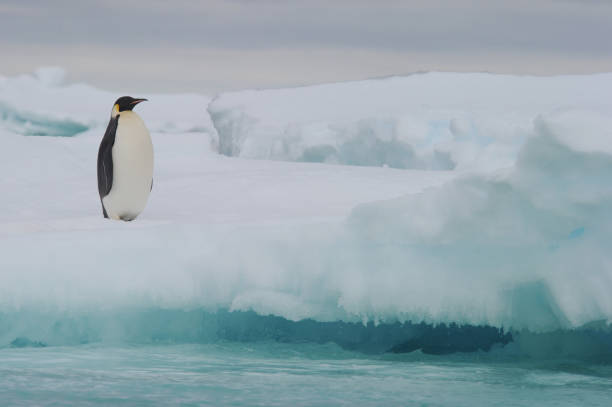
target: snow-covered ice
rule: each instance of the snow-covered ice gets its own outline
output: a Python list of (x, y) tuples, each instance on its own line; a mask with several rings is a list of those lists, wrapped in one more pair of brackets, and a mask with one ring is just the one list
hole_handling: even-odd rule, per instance
[[(549, 78), (514, 77), (480, 74), (432, 74), (293, 89), (231, 93), (212, 98), (196, 95), (135, 95), (151, 99), (137, 108), (151, 129), (156, 153), (155, 184), (148, 206), (135, 223), (104, 221), (96, 189), (95, 163), (98, 144), (116, 95), (82, 84), (64, 84), (60, 71), (44, 70), (34, 74), (0, 80), (0, 311), (82, 312), (124, 307), (251, 310), (295, 320), (305, 319), (388, 322), (401, 321), (453, 322), (547, 331), (612, 319), (612, 257), (609, 240), (612, 230), (612, 74)], [(355, 153), (323, 163), (301, 162), (307, 149), (330, 144), (337, 153), (349, 144)], [(394, 150), (397, 160), (412, 160), (416, 169), (396, 169), (381, 166)], [(368, 166), (343, 166), (359, 155)], [(15, 339), (15, 329), (0, 334), (0, 342)], [(372, 148), (372, 140), (390, 150)], [(66, 123), (81, 127), (65, 131)]]
[[(124, 95), (101, 90), (85, 84), (76, 84), (64, 83), (64, 75), (62, 69), (49, 67), (39, 69), (34, 75), (22, 75), (15, 77), (0, 77), (0, 117), (3, 127), (14, 133), (30, 135), (73, 136), (92, 128), (105, 127), (108, 122), (113, 102), (119, 97)], [(142, 104), (139, 108), (139, 112), (152, 132), (214, 132), (206, 107), (211, 99), (207, 96), (192, 94), (170, 95), (143, 94), (131, 96), (153, 99), (156, 103)]]
[(379, 166), (385, 165), (400, 168), (435, 169), (476, 169), (489, 170), (511, 166), (520, 147), (532, 130), (532, 122), (537, 115), (568, 109), (589, 109), (608, 113), (612, 108), (610, 93), (612, 74), (577, 76), (537, 77), (486, 74), (426, 73), (407, 76), (286, 89), (235, 92), (223, 94), (213, 100), (208, 108), (219, 135), (219, 151), (225, 155), (253, 158)]

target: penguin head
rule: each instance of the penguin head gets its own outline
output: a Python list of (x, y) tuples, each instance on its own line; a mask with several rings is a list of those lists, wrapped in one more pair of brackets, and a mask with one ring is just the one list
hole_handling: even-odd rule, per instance
[(116, 117), (120, 112), (133, 110), (134, 107), (141, 102), (148, 100), (143, 98), (138, 99), (128, 96), (124, 96), (117, 99), (113, 107), (112, 113), (112, 117)]

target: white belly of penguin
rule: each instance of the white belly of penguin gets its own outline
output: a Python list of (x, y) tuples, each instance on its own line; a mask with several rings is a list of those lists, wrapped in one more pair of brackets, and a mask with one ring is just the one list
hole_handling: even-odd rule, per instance
[(129, 111), (121, 112), (119, 119), (114, 144), (112, 149), (113, 167), (113, 178), (112, 187), (108, 195), (103, 198), (103, 203), (109, 217), (115, 219), (131, 220), (135, 218), (143, 211), (152, 187), (153, 167), (153, 146), (149, 133), (142, 120), (136, 113)]

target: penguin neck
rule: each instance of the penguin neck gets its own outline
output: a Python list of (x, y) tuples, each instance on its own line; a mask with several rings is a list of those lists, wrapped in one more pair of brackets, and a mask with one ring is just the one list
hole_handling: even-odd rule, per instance
[(140, 119), (139, 115), (133, 111), (129, 110), (125, 110), (120, 112), (115, 109), (113, 109), (111, 113), (111, 119), (115, 119), (119, 117), (127, 117), (134, 116)]
[(138, 114), (136, 112), (127, 110), (119, 113), (118, 116), (121, 118), (129, 120), (132, 119), (142, 120)]
[(142, 125), (143, 126), (145, 126), (143, 121), (141, 117), (136, 113), (132, 111), (122, 111), (114, 118), (117, 120), (122, 123), (138, 123)]

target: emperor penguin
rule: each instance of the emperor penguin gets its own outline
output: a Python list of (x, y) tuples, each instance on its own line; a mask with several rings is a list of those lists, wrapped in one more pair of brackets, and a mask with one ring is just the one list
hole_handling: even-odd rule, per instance
[(127, 96), (123, 96), (116, 100), (111, 111), (111, 117), (98, 151), (97, 166), (98, 188), (104, 217), (117, 220), (130, 221), (134, 220), (144, 209), (153, 184), (153, 166), (154, 162), (153, 147), (149, 132), (140, 116), (133, 111), (134, 106), (148, 99), (137, 99)]

